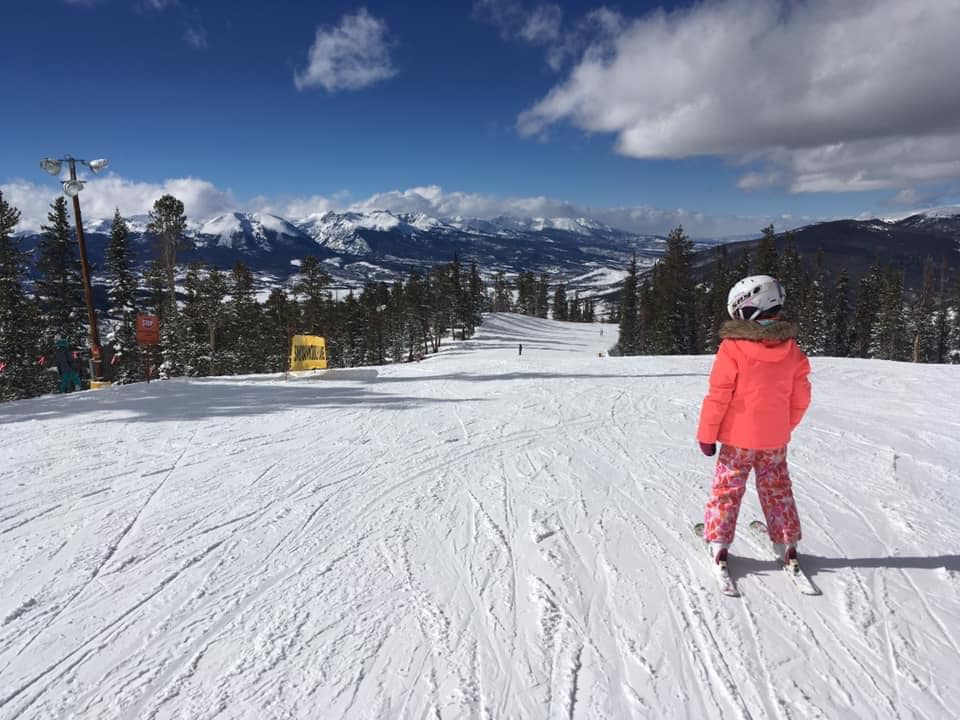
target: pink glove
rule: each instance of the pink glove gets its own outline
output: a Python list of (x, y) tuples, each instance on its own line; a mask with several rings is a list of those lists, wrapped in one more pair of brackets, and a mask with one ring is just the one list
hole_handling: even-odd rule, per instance
[(699, 445), (701, 450), (704, 455), (709, 456), (713, 456), (716, 451), (716, 443), (708, 443), (700, 442)]

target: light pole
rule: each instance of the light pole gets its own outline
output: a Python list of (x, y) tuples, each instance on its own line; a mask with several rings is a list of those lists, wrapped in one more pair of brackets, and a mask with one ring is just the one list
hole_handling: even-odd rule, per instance
[(79, 201), (79, 194), (85, 184), (77, 178), (76, 163), (82, 163), (95, 173), (99, 172), (107, 166), (108, 161), (104, 159), (86, 161), (68, 155), (61, 159), (45, 158), (40, 162), (41, 167), (52, 175), (59, 176), (64, 163), (67, 163), (69, 170), (69, 179), (63, 182), (63, 193), (72, 198), (81, 265), (81, 271), (87, 310), (94, 380), (103, 381), (101, 348), (93, 301), (89, 264), (88, 262)]

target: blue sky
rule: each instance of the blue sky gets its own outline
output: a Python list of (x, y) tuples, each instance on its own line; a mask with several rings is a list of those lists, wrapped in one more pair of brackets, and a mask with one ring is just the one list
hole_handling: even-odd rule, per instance
[(382, 207), (445, 214), (592, 215), (630, 230), (663, 232), (681, 221), (694, 235), (753, 233), (769, 221), (781, 228), (825, 218), (896, 214), (907, 209), (956, 202), (960, 199), (960, 87), (954, 42), (960, 27), (960, 0), (852, 0), (848, 1), (720, 0), (709, 2), (562, 3), (485, 0), (454, 2), (294, 2), (246, 3), (193, 0), (22, 0), (6, 8), (0, 34), (5, 108), (0, 120), (0, 186), (30, 225), (42, 217), (58, 186), (36, 164), (47, 155), (110, 158), (110, 175), (91, 182), (83, 197), (94, 215), (145, 212), (161, 192), (179, 194), (193, 220), (233, 209), (270, 211), (295, 219), (329, 209)]

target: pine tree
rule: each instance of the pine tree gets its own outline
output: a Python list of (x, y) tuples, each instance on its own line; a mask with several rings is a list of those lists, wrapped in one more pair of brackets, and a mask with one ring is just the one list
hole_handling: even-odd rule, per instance
[(457, 332), (459, 328), (461, 339), (467, 339), (471, 318), (471, 297), (469, 292), (468, 279), (464, 277), (463, 268), (456, 253), (454, 259), (448, 266), (449, 283), (448, 287), (451, 294), (450, 303), (452, 315), (449, 323), (455, 340), (457, 336)]
[(407, 281), (405, 291), (405, 302), (403, 322), (407, 333), (407, 342), (409, 349), (408, 362), (426, 355), (429, 349), (426, 311), (426, 290), (424, 278), (418, 271), (412, 270)]
[(510, 288), (510, 284), (503, 271), (498, 271), (494, 279), (494, 289), (493, 312), (509, 312), (513, 310), (513, 303)]
[(165, 288), (165, 273), (161, 263), (158, 259), (154, 259), (147, 266), (144, 276), (144, 283), (147, 293), (146, 303), (151, 312), (162, 319), (167, 305), (167, 294)]
[(566, 313), (567, 315), (567, 319), (576, 322), (583, 322), (584, 311), (582, 302), (578, 291), (574, 291), (574, 297), (568, 304)]
[(517, 278), (517, 295), (516, 312), (529, 316), (534, 316), (536, 312), (536, 282), (533, 272), (529, 271), (522, 271)]
[(787, 306), (800, 308), (800, 304), (793, 301), (800, 298), (800, 288), (802, 281), (802, 268), (800, 256), (796, 246), (795, 234), (791, 231), (784, 233), (784, 244), (783, 251), (778, 258), (777, 277), (784, 289), (787, 300)]
[(627, 274), (621, 290), (619, 308), (619, 337), (617, 348), (619, 354), (625, 356), (631, 356), (639, 353), (640, 317), (639, 313), (638, 274), (637, 256), (634, 254), (627, 268)]
[(852, 337), (851, 354), (855, 357), (865, 358), (872, 357), (872, 346), (876, 325), (880, 311), (880, 296), (883, 289), (884, 281), (878, 258), (874, 262), (859, 282), (857, 300)]
[(316, 257), (310, 256), (304, 258), (301, 267), (301, 279), (293, 285), (294, 296), (302, 296), (302, 324), (301, 329), (307, 334), (324, 335), (326, 307), (329, 300), (329, 293), (327, 289), (330, 283), (330, 277), (322, 268), (320, 262)]
[(960, 273), (958, 273), (952, 295), (952, 300), (948, 303), (952, 319), (952, 324), (950, 329), (948, 345), (948, 355), (952, 363), (960, 362)]
[(453, 306), (455, 295), (452, 291), (452, 279), (448, 268), (437, 266), (429, 271), (427, 276), (428, 280), (427, 296), (429, 308), (429, 323), (431, 330), (431, 345), (433, 353), (439, 351), (443, 337), (450, 328), (450, 322), (453, 315)]
[(725, 245), (720, 245), (715, 250), (714, 269), (708, 293), (704, 293), (701, 311), (703, 350), (708, 353), (715, 353), (720, 343), (719, 331), (722, 324), (729, 319), (726, 305), (729, 291), (734, 283), (730, 273), (728, 253)]
[(798, 343), (808, 355), (822, 355), (826, 352), (827, 338), (827, 330), (825, 320), (826, 309), (828, 302), (826, 295), (826, 275), (822, 248), (817, 252), (814, 277), (809, 279), (804, 284), (801, 301), (802, 305), (800, 317), (800, 334), (798, 338)]
[(483, 280), (481, 276), (476, 262), (471, 263), (471, 269), (468, 281), (468, 294), (469, 302), (468, 325), (468, 336), (473, 336), (477, 327), (482, 323), (483, 313), (486, 309), (486, 293)]
[(950, 341), (949, 310), (949, 298), (947, 294), (946, 283), (947, 264), (945, 260), (941, 260), (936, 305), (936, 313), (933, 321), (934, 329), (934, 351), (932, 362), (943, 363), (948, 362), (948, 357)]
[(666, 252), (657, 265), (653, 283), (654, 297), (654, 352), (658, 354), (691, 354), (699, 351), (698, 330), (696, 315), (696, 294), (692, 276), (692, 266), (693, 246), (680, 225), (668, 234)]
[(847, 270), (843, 267), (839, 273), (832, 292), (832, 300), (828, 316), (826, 329), (827, 333), (826, 354), (835, 357), (846, 357), (850, 355), (851, 349), (849, 294), (849, 280)]
[(83, 344), (83, 314), (84, 302), (79, 261), (75, 244), (72, 240), (65, 199), (61, 195), (52, 203), (48, 219), (49, 224), (42, 227), (42, 235), (38, 246), (36, 294), (43, 331), (43, 344), (52, 351), (56, 339), (65, 340), (72, 349)]
[(26, 298), (24, 287), (27, 277), (26, 255), (20, 247), (20, 241), (13, 233), (20, 219), (20, 211), (5, 201), (0, 189), (0, 402), (32, 397), (40, 394), (48, 383), (40, 366), (37, 362), (39, 333), (38, 320), (34, 305)]
[(110, 242), (106, 251), (106, 274), (108, 285), (110, 329), (108, 340), (112, 346), (114, 361), (113, 381), (119, 383), (135, 382), (144, 379), (144, 369), (136, 339), (136, 307), (135, 292), (137, 287), (130, 255), (128, 226), (117, 209), (112, 223)]
[[(387, 338), (388, 362), (395, 363), (403, 362), (408, 354), (408, 350), (405, 345), (405, 340), (407, 336), (404, 320), (406, 313), (406, 295), (403, 280), (396, 280), (391, 286), (387, 306), (386, 328)], [(468, 282), (472, 313), (475, 300), (473, 290), (474, 275), (476, 268), (475, 263)], [(479, 321), (471, 319), (471, 324), (467, 331), (471, 337)]]
[(553, 319), (561, 321), (565, 321), (570, 319), (570, 315), (565, 284), (561, 282), (555, 288), (553, 299)]
[(880, 300), (880, 309), (871, 340), (871, 357), (888, 360), (903, 360), (907, 358), (907, 343), (906, 320), (903, 305), (903, 288), (902, 273), (893, 265), (889, 265), (885, 273)]
[(230, 349), (230, 365), (232, 372), (243, 374), (264, 372), (266, 355), (263, 345), (261, 308), (256, 299), (256, 290), (252, 273), (244, 263), (238, 261), (233, 267), (229, 283), (229, 291), (231, 298), (226, 307), (227, 315), (227, 331)]
[(586, 300), (584, 306), (581, 316), (581, 321), (587, 323), (591, 323), (595, 322), (595, 298), (591, 297)]
[(734, 283), (742, 279), (751, 275), (752, 262), (749, 250), (746, 249), (742, 250), (736, 266), (733, 271)]
[(911, 304), (907, 326), (910, 343), (910, 353), (912, 362), (934, 362), (936, 354), (935, 300), (934, 277), (935, 273), (933, 259), (928, 257), (925, 261), (922, 273), (921, 286), (917, 296)]
[(167, 350), (164, 346), (164, 339), (167, 334), (165, 327), (168, 315), (168, 297), (165, 289), (166, 284), (165, 273), (159, 259), (153, 259), (147, 266), (144, 275), (144, 285), (146, 292), (145, 304), (152, 314), (159, 319), (160, 331), (159, 343), (151, 348), (144, 349), (150, 360), (153, 376), (157, 376), (162, 365), (164, 356)]
[(546, 275), (541, 273), (539, 280), (536, 284), (535, 305), (535, 316), (541, 318), (547, 318), (549, 305), (548, 298), (548, 279)]
[[(208, 335), (206, 319), (204, 312), (204, 281), (207, 270), (201, 262), (193, 262), (188, 265), (182, 284), (183, 290), (179, 313), (183, 334), (180, 345), (185, 374), (189, 376), (208, 375), (215, 374), (211, 354), (211, 345)], [(167, 304), (167, 296), (163, 293), (162, 303)]]
[(640, 284), (638, 300), (637, 350), (638, 354), (650, 354), (652, 350), (652, 338), (654, 327), (654, 294), (651, 280), (646, 276)]
[(774, 227), (772, 224), (762, 229), (762, 237), (758, 245), (756, 263), (756, 274), (760, 274), (776, 276), (778, 269), (778, 260)]
[(273, 288), (264, 306), (264, 341), (267, 347), (266, 366), (266, 372), (283, 372), (288, 370), (291, 338), (298, 324), (298, 320), (296, 316), (296, 305), (292, 303), (284, 290), (280, 288)]
[(180, 248), (187, 224), (183, 203), (172, 195), (166, 194), (156, 200), (149, 214), (150, 220), (147, 227), (147, 232), (155, 238), (158, 244), (160, 264), (166, 274), (168, 302), (172, 307), (176, 308), (175, 274), (177, 254)]
[(230, 352), (233, 348), (228, 343), (229, 333), (228, 326), (233, 318), (227, 310), (227, 297), (230, 291), (229, 281), (225, 273), (218, 268), (212, 267), (200, 281), (198, 289), (199, 318), (206, 330), (207, 339), (206, 358), (208, 365), (205, 369), (207, 374), (214, 375), (237, 372), (237, 364), (235, 356)]

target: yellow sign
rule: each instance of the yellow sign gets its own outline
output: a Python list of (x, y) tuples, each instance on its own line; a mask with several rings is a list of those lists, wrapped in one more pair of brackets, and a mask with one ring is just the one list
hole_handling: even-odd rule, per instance
[(324, 337), (308, 335), (296, 335), (292, 337), (290, 363), (290, 371), (296, 371), (318, 369), (325, 369), (327, 365)]

